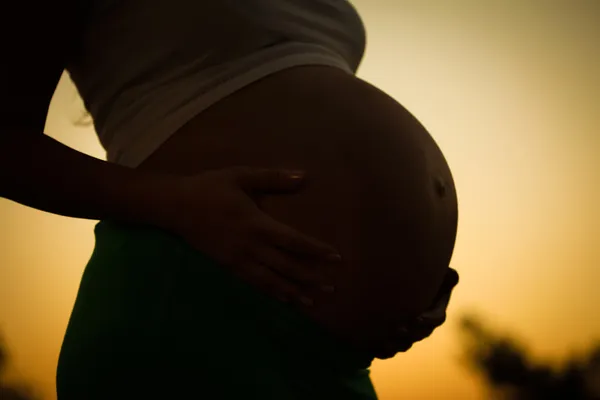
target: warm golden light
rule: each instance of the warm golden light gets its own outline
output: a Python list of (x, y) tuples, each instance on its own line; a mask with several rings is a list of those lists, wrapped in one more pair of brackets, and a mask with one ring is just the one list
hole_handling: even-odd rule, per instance
[[(406, 354), (389, 361), (376, 361), (371, 372), (381, 399), (473, 399), (485, 397), (481, 382), (460, 364), (461, 349), (454, 322), (464, 312), (478, 310), (501, 328), (511, 330), (529, 343), (535, 356), (556, 359), (585, 347), (600, 336), (600, 295), (596, 288), (600, 278), (600, 213), (595, 205), (600, 204), (600, 75), (600, 23), (600, 1), (543, 2), (509, 1), (502, 2), (354, 0), (368, 28), (368, 48), (359, 76), (386, 91), (411, 111), (428, 128), (445, 153), (455, 175), (460, 201), (460, 225), (453, 265), (462, 274), (454, 296), (447, 325)], [(93, 245), (93, 222), (57, 217), (0, 199), (0, 325), (13, 349), (17, 373), (41, 388), (46, 399), (54, 399), (54, 374), (60, 345), (80, 277)], [(90, 127), (75, 127), (80, 105), (68, 79), (63, 78), (53, 100), (45, 132), (72, 147), (101, 158), (102, 151)]]

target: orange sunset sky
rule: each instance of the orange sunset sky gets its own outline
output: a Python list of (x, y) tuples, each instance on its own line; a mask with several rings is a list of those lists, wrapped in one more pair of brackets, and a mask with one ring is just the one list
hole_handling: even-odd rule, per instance
[[(517, 334), (538, 358), (557, 360), (590, 346), (600, 335), (600, 292), (600, 228), (600, 161), (600, 1), (556, 0), (473, 1), (459, 0), (353, 0), (367, 27), (369, 45), (358, 75), (387, 92), (415, 114), (437, 140), (453, 170), (459, 192), (460, 216), (458, 237), (452, 264), (462, 275), (449, 311), (449, 321), (431, 338), (389, 361), (375, 361), (371, 374), (381, 399), (482, 399), (487, 397), (481, 381), (461, 364), (461, 348), (456, 322), (463, 313), (477, 311), (495, 326)], [(93, 221), (76, 220), (42, 213), (0, 198), (0, 327), (9, 343), (15, 367), (13, 374), (39, 387), (45, 399), (54, 399), (54, 375), (59, 349), (82, 272), (93, 247)], [(45, 133), (81, 151), (103, 159), (104, 155), (91, 127), (74, 126), (83, 108), (67, 76), (63, 76), (52, 102)]]

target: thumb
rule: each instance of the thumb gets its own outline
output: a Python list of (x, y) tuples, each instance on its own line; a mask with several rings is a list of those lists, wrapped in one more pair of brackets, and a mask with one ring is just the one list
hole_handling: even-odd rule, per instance
[(278, 192), (294, 190), (298, 188), (300, 183), (304, 180), (305, 172), (296, 170), (244, 168), (237, 173), (237, 181), (243, 190), (251, 192)]

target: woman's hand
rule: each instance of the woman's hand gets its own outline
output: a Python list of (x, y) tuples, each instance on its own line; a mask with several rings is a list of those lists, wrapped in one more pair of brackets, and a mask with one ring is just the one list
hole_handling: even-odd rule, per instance
[(340, 262), (341, 258), (335, 249), (276, 221), (260, 210), (254, 200), (257, 195), (290, 193), (299, 189), (304, 175), (300, 172), (238, 167), (203, 172), (197, 175), (175, 178), (165, 194), (169, 208), (163, 216), (160, 225), (183, 237), (190, 245), (207, 255), (247, 282), (283, 301), (299, 302), (306, 306), (312, 305), (312, 300), (304, 296), (302, 286), (319, 286), (325, 291), (332, 291), (327, 282), (323, 282), (323, 267)]
[(458, 274), (454, 269), (449, 268), (432, 307), (426, 312), (418, 317), (410, 323), (397, 326), (395, 332), (388, 340), (384, 341), (376, 352), (376, 357), (380, 359), (387, 359), (393, 357), (399, 352), (405, 352), (409, 350), (414, 343), (424, 340), (446, 321), (446, 314), (452, 292), (459, 280)]

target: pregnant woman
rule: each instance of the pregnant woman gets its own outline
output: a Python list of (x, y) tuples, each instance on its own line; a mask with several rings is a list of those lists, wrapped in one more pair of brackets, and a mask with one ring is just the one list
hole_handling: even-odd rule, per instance
[[(426, 337), (444, 321), (450, 294), (459, 277), (449, 266), (457, 228), (457, 200), (452, 176), (443, 155), (424, 127), (396, 101), (355, 75), (365, 49), (365, 33), (359, 16), (347, 0), (56, 0), (32, 4), (15, 2), (14, 28), (7, 25), (0, 125), (0, 195), (28, 206), (61, 215), (98, 220), (95, 250), (84, 272), (61, 352), (57, 373), (58, 399), (376, 399), (367, 370), (373, 358), (388, 358)], [(108, 159), (107, 163), (74, 151), (42, 134), (49, 102), (61, 73), (67, 69), (92, 117)]]

